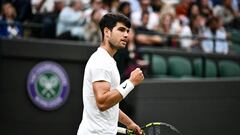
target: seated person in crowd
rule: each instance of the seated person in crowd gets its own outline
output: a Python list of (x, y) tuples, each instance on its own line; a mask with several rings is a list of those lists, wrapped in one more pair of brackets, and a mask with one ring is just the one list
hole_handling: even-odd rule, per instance
[(86, 22), (86, 18), (83, 11), (84, 6), (81, 1), (82, 0), (75, 0), (70, 3), (70, 6), (65, 7), (61, 12), (58, 18), (57, 27), (57, 33), (56, 31), (57, 37), (58, 39), (73, 40), (83, 40), (84, 38), (85, 29), (84, 29)]
[(135, 28), (135, 42), (137, 46), (157, 46), (162, 45), (162, 44), (164, 41), (162, 37), (155, 31), (148, 29), (147, 26), (149, 19), (149, 13), (148, 11), (144, 11), (143, 13), (142, 11), (142, 18), (141, 16), (142, 24), (142, 25)]
[(21, 37), (23, 36), (23, 32), (22, 28), (21, 23), (15, 20), (17, 15), (16, 12), (16, 11), (12, 4), (8, 2), (2, 4), (2, 19), (0, 21), (0, 37), (11, 38), (17, 37)]
[(204, 52), (209, 53), (213, 53), (228, 54), (229, 50), (228, 42), (226, 41), (227, 37), (227, 34), (222, 24), (222, 22), (219, 18), (215, 17), (213, 17), (209, 20), (208, 20), (206, 29), (203, 31), (203, 35), (205, 39), (201, 42), (201, 45)]
[(131, 15), (132, 11), (130, 3), (128, 1), (124, 1), (120, 3), (117, 11), (121, 13), (130, 18), (131, 18)]
[(100, 20), (102, 17), (102, 15), (100, 11), (99, 13), (99, 9), (96, 9), (92, 11), (91, 15), (90, 22), (87, 23), (85, 27), (85, 33), (84, 35), (85, 41), (93, 42), (97, 43), (95, 42), (101, 42), (102, 36), (101, 37), (101, 32), (98, 25)]
[(103, 0), (90, 0), (89, 5), (90, 6), (86, 6), (86, 9), (84, 11), (84, 16), (86, 17), (87, 23), (91, 21), (91, 18), (93, 10), (97, 10), (101, 15), (102, 16), (104, 15), (108, 12), (105, 8), (104, 10), (104, 5)]
[(140, 10), (132, 12), (130, 18), (131, 16), (131, 21), (133, 25), (133, 27), (143, 26), (141, 25), (143, 25), (141, 20), (143, 12), (148, 12), (149, 14), (149, 18), (148, 22), (146, 26), (147, 29), (152, 30), (156, 30), (157, 27), (159, 23), (159, 19), (158, 19), (159, 17), (157, 13), (153, 12), (153, 11), (150, 4), (150, 0), (139, 0), (140, 6)]
[[(195, 52), (199, 52), (201, 51), (200, 42), (201, 37), (200, 39), (201, 28), (202, 30), (205, 26), (205, 20), (206, 20), (204, 16), (200, 14), (200, 11), (198, 3), (192, 2), (189, 6), (187, 13), (187, 17), (186, 18), (188, 23), (184, 25), (184, 23), (180, 23), (182, 26), (181, 31), (179, 34), (180, 38), (181, 36), (180, 43), (180, 47), (185, 50)], [(181, 20), (181, 18), (178, 19)]]
[(239, 10), (234, 8), (235, 7), (238, 5), (235, 5), (234, 7), (233, 3), (235, 1), (231, 0), (223, 0), (223, 4), (221, 5), (219, 5), (215, 6), (213, 12), (214, 10), (214, 15), (217, 16), (223, 20), (224, 26), (227, 28), (239, 29), (238, 30), (240, 29), (239, 23), (240, 25), (240, 14)]
[(64, 8), (65, 4), (65, 0), (31, 0), (32, 11), (33, 15), (31, 22), (39, 24), (41, 24), (41, 27), (33, 27), (31, 30), (31, 36), (36, 37), (51, 38), (55, 38), (56, 36), (56, 21), (59, 14), (62, 9)]
[(161, 14), (160, 19), (160, 23), (158, 28), (157, 31), (159, 33), (162, 35), (162, 39), (164, 39), (165, 46), (175, 47), (179, 46), (177, 44), (177, 37), (176, 37), (179, 32), (180, 29), (179, 24), (178, 25), (175, 21), (175, 19), (172, 13), (168, 12), (163, 12), (163, 14)]
[(209, 19), (213, 17), (213, 12), (212, 5), (210, 1), (211, 0), (200, 0), (198, 1), (200, 12), (200, 14), (204, 16), (205, 18)]
[(187, 26), (185, 30), (183, 28), (183, 31), (186, 31), (181, 34), (179, 35), (183, 36), (187, 36), (192, 38), (190, 39), (182, 40), (181, 43), (181, 47), (186, 50), (188, 51), (197, 52), (201, 52), (202, 50), (200, 45), (202, 36), (202, 32), (205, 28), (206, 22), (206, 18), (203, 16), (199, 14), (197, 15), (195, 15), (190, 18), (190, 22), (189, 27), (190, 28), (189, 32)]

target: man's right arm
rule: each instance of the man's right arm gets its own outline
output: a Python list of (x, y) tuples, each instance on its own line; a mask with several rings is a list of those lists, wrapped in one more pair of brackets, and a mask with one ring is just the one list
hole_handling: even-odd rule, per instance
[[(97, 81), (93, 82), (93, 89), (96, 101), (96, 103), (100, 111), (104, 111), (110, 108), (120, 102), (133, 88), (128, 89), (127, 87), (126, 89), (124, 84), (124, 86), (121, 86), (122, 84), (115, 90), (109, 90), (111, 89), (111, 85), (109, 82), (99, 80), (101, 81)], [(125, 82), (129, 83), (128, 87), (130, 86), (130, 84), (133, 85), (133, 87), (141, 83), (144, 78), (142, 71), (138, 68), (133, 71), (132, 72), (130, 78)]]
[(100, 111), (104, 111), (110, 108), (120, 102), (123, 98), (119, 92), (120, 91), (114, 90), (111, 91), (110, 88), (111, 86), (109, 82), (105, 81), (97, 81), (93, 83), (93, 89), (96, 101), (97, 107), (98, 107)]

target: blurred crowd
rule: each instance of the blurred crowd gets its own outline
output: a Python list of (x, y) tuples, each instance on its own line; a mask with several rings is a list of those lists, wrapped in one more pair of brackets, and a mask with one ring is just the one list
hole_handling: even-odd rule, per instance
[(138, 48), (144, 46), (151, 46), (168, 47), (182, 49), (193, 52), (200, 52), (225, 54), (229, 54), (229, 30), (240, 30), (240, 0), (151, 0), (0, 0), (1, 5), (0, 24), (0, 38), (20, 38), (31, 37), (53, 39), (71, 40), (93, 42), (99, 43), (101, 40), (101, 32), (98, 27), (98, 23), (103, 15), (109, 12), (119, 12), (129, 17), (132, 23), (132, 28), (129, 34), (129, 42), (125, 51), (120, 51), (120, 56), (128, 56), (126, 57), (119, 57), (116, 54), (116, 59), (120, 59), (119, 67), (128, 64), (133, 60), (132, 66), (129, 66), (130, 69), (120, 68), (124, 74), (128, 74), (134, 66), (142, 66), (149, 65), (137, 53)]
[(124, 14), (130, 18), (133, 26), (130, 34), (130, 38), (128, 48), (131, 52), (140, 46), (165, 46), (184, 49), (188, 51), (202, 51), (208, 53), (217, 53), (226, 54), (229, 52), (228, 37), (228, 32), (226, 31), (233, 29), (240, 30), (240, 11), (239, 13), (240, 4), (240, 0), (167, 0), (85, 0), (1, 0), (0, 29), (0, 36), (8, 38), (34, 37), (55, 39), (74, 40), (96, 42), (101, 42), (101, 33), (98, 27), (98, 23), (102, 16), (108, 12), (119, 12)]

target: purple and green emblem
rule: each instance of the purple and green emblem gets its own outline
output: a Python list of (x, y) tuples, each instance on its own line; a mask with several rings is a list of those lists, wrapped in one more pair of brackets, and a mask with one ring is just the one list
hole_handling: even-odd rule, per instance
[(67, 75), (63, 67), (58, 64), (54, 62), (49, 61), (45, 61), (40, 63), (33, 67), (28, 77), (27, 86), (28, 93), (31, 99), (35, 105), (41, 109), (46, 110), (53, 110), (57, 109), (63, 105), (67, 98), (69, 93), (69, 80)]

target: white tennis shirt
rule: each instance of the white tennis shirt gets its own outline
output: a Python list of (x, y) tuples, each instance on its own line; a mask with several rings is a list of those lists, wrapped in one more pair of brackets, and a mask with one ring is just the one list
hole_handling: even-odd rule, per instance
[(93, 90), (92, 83), (96, 81), (103, 80), (109, 82), (111, 85), (111, 90), (117, 89), (115, 88), (120, 85), (120, 77), (116, 62), (109, 54), (106, 50), (100, 47), (99, 47), (96, 52), (92, 54), (86, 65), (85, 70), (83, 84), (83, 101), (84, 107), (83, 112), (82, 121), (79, 127), (77, 135), (116, 135), (117, 133), (117, 127), (119, 115), (119, 104), (117, 104), (109, 109), (105, 111), (101, 112), (98, 108), (96, 104), (96, 102)]

